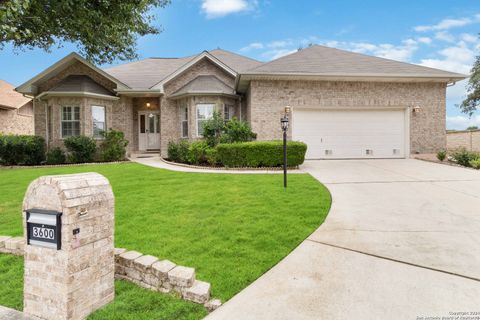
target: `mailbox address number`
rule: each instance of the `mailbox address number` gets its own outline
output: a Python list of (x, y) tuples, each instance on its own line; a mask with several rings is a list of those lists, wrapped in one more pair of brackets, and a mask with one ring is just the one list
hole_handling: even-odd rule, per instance
[(55, 230), (50, 228), (40, 227), (33, 226), (33, 236), (37, 238), (41, 238), (45, 239), (54, 240), (55, 238)]

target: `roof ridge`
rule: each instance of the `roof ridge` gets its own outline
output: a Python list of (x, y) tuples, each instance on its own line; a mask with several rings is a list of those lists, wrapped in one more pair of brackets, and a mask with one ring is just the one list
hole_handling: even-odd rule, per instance
[(414, 66), (422, 69), (435, 71), (438, 72), (443, 72), (461, 75), (464, 75), (456, 72), (455, 72), (429, 67), (407, 62), (390, 59), (373, 55), (366, 54), (333, 47), (324, 46), (324, 45), (315, 44), (306, 48), (298, 50), (289, 54), (270, 61), (252, 69), (248, 70), (250, 72), (268, 65), (275, 62), (279, 61), (296, 54), (300, 54), (306, 51), (311, 50), (317, 47), (318, 48), (336, 51), (343, 52), (341, 53), (356, 56), (360, 56), (368, 58), (379, 59), (392, 63), (396, 63), (401, 64), (408, 66)]
[(251, 60), (255, 62), (258, 62), (264, 64), (264, 62), (260, 61), (250, 57), (243, 55), (240, 54), (232, 51), (223, 49), (221, 48), (216, 48), (218, 49), (208, 50), (208, 52), (210, 52), (216, 50), (223, 51), (237, 56)]

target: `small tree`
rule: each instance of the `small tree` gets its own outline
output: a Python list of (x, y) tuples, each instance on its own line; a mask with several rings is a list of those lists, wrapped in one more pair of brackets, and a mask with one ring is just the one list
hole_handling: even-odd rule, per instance
[(471, 126), (467, 127), (466, 131), (467, 130), (478, 130), (478, 126)]
[(221, 141), (221, 137), (224, 131), (225, 127), (225, 122), (220, 112), (214, 111), (212, 118), (208, 120), (203, 122), (203, 137), (209, 146), (212, 147), (216, 146)]
[(229, 121), (225, 124), (224, 133), (222, 136), (221, 142), (224, 143), (247, 142), (251, 141), (256, 139), (256, 134), (252, 132), (251, 128), (247, 122), (241, 121), (234, 117)]
[(120, 161), (125, 159), (126, 149), (129, 142), (125, 138), (123, 132), (112, 129), (102, 132), (104, 139), (101, 144), (100, 148), (100, 152), (102, 161), (107, 161), (105, 162), (114, 161)]
[(472, 116), (477, 109), (479, 108), (480, 104), (480, 56), (478, 56), (471, 71), (471, 75), (467, 87), (467, 91), (468, 93), (466, 98), (459, 106), (462, 112)]

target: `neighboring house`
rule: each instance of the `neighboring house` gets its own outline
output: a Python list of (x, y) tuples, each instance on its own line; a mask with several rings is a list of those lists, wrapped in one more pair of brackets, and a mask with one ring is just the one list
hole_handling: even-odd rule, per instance
[(99, 130), (113, 128), (123, 131), (130, 142), (129, 151), (159, 150), (166, 157), (168, 142), (183, 139), (194, 140), (202, 136), (202, 124), (217, 109), (228, 119), (234, 116), (248, 122), (259, 140), (281, 139), (280, 118), (286, 105), (293, 107), (288, 138), (308, 143), (307, 158), (402, 158), (414, 153), (430, 153), (446, 148), (445, 106), (446, 86), (464, 79), (465, 75), (319, 46), (313, 46), (275, 60), (265, 63), (219, 49), (184, 58), (151, 58), (102, 70), (92, 65), (74, 52), (17, 88), (18, 92), (34, 96), (35, 122), (35, 133), (46, 138), (50, 146), (61, 145), (64, 137), (82, 134), (99, 137)]
[(15, 91), (15, 87), (9, 83), (3, 80), (0, 80), (0, 134), (21, 134), (32, 135), (34, 131), (33, 105), (32, 100)]

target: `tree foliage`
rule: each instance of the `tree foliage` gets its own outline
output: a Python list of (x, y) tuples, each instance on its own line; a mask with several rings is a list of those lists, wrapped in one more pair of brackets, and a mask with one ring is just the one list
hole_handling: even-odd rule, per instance
[(136, 42), (138, 37), (150, 34), (156, 34), (160, 33), (160, 28), (152, 25), (154, 17), (149, 11), (155, 7), (165, 7), (171, 0), (27, 0), (0, 0), (0, 50), (7, 43), (12, 43), (15, 48), (22, 49), (40, 48), (48, 51), (55, 45), (61, 46), (63, 42), (71, 42), (77, 45), (81, 54), (91, 61), (98, 64), (109, 63), (116, 59), (129, 60), (137, 58), (136, 49)]
[(466, 98), (459, 106), (462, 112), (472, 116), (475, 111), (480, 107), (480, 56), (478, 56), (474, 65), (471, 71), (471, 75), (467, 87), (467, 91), (468, 93)]

